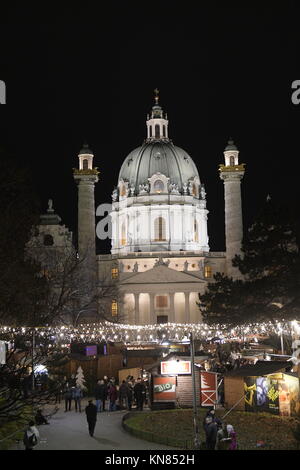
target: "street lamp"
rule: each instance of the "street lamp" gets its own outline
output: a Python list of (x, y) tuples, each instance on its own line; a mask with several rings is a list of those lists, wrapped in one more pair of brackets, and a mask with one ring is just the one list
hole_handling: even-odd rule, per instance
[(195, 373), (194, 346), (193, 333), (190, 333), (190, 342), (191, 364), (192, 378), (193, 400), (193, 416), (194, 438), (194, 444), (196, 449), (200, 449), (199, 433), (198, 424), (197, 407), (197, 403), (196, 386)]

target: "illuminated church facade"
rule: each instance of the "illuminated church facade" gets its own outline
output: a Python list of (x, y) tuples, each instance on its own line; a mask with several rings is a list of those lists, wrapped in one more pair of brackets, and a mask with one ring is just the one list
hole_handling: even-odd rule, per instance
[(201, 314), (197, 303), (199, 293), (203, 294), (209, 282), (213, 282), (213, 276), (217, 271), (236, 278), (240, 276), (239, 271), (233, 267), (231, 261), (235, 254), (240, 253), (243, 229), (242, 224), (241, 181), (244, 174), (244, 164), (239, 164), (239, 152), (233, 141), (229, 141), (224, 152), (224, 163), (219, 166), (219, 175), (224, 184), (226, 252), (210, 252), (207, 225), (208, 212), (205, 188), (192, 157), (169, 138), (168, 118), (159, 103), (158, 92), (156, 90), (155, 103), (146, 121), (146, 138), (142, 145), (133, 150), (125, 159), (121, 167), (117, 183), (112, 193), (111, 220), (111, 253), (106, 255), (96, 255), (95, 235), (96, 231), (94, 188), (99, 179), (98, 170), (93, 165), (93, 153), (86, 144), (79, 154), (79, 167), (74, 170), (74, 178), (78, 186), (78, 253), (88, 252), (88, 264), (94, 269), (99, 283), (116, 283), (119, 291), (118, 299), (111, 299), (111, 315), (123, 323), (140, 325), (172, 322), (179, 323), (201, 323)]

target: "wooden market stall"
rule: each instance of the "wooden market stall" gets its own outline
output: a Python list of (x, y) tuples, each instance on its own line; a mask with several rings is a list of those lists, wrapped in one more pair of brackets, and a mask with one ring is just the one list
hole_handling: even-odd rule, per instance
[(259, 412), (262, 411), (284, 416), (296, 416), (300, 414), (299, 378), (297, 374), (290, 372), (292, 364), (286, 361), (258, 361), (253, 365), (247, 365), (228, 372), (224, 375), (224, 384), (225, 408), (229, 409), (235, 406), (235, 410)]

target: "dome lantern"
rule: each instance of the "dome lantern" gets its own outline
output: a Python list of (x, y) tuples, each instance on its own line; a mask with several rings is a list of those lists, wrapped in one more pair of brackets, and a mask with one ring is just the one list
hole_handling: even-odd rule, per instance
[(164, 115), (162, 108), (159, 104), (159, 91), (157, 88), (154, 90), (155, 96), (155, 103), (152, 109), (151, 116), (148, 115), (146, 123), (147, 125), (147, 141), (151, 141), (160, 140), (168, 141), (168, 124), (167, 115)]

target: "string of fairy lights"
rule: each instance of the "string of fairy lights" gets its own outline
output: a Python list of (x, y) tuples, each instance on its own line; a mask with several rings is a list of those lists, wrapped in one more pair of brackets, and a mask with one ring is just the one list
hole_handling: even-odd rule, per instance
[(272, 334), (282, 335), (283, 334), (300, 334), (300, 327), (297, 321), (287, 322), (279, 322), (255, 323), (234, 327), (228, 327), (228, 325), (216, 325), (210, 326), (204, 323), (194, 324), (167, 323), (163, 324), (141, 325), (118, 324), (106, 321), (102, 323), (95, 323), (81, 324), (76, 327), (70, 325), (43, 327), (26, 327), (0, 326), (0, 337), (5, 337), (6, 340), (12, 342), (18, 337), (22, 337), (30, 336), (34, 330), (37, 343), (43, 340), (48, 342), (50, 347), (56, 344), (66, 348), (72, 342), (92, 343), (107, 342), (130, 344), (181, 342), (189, 341), (189, 334), (192, 333), (195, 340), (207, 341), (218, 341), (222, 343), (230, 341), (236, 341), (240, 342), (245, 341), (262, 339)]

